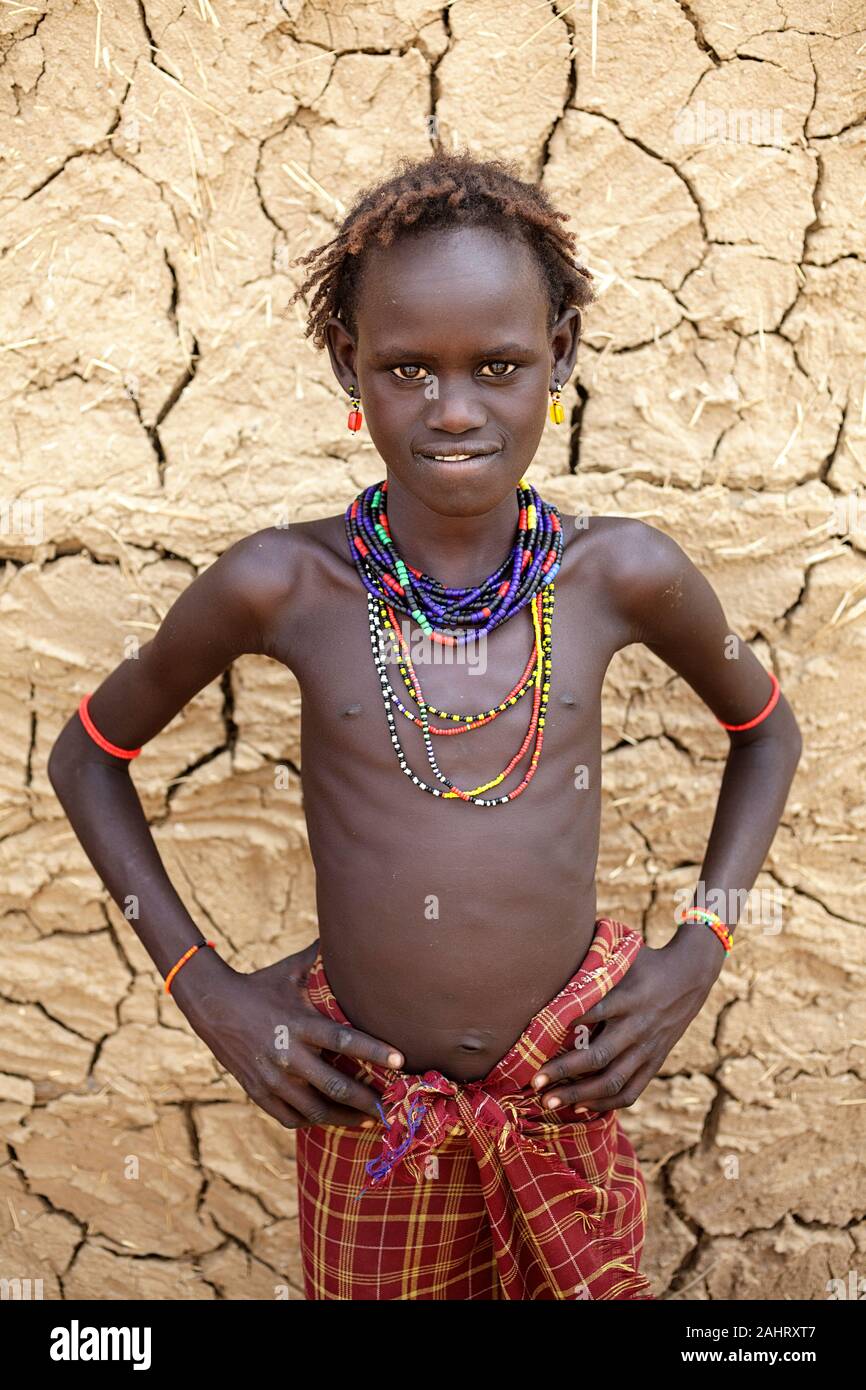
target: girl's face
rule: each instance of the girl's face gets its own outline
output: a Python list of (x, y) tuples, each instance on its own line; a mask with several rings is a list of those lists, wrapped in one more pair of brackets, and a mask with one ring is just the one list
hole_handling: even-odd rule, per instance
[[(338, 318), (328, 319), (327, 342), (334, 371), (345, 390), (358, 385), (365, 425), (388, 470), (419, 501), (440, 515), (480, 516), (503, 501), (531, 465), (545, 423), (553, 378), (563, 385), (572, 371), (580, 333), (580, 311), (566, 308), (551, 332), (547, 325), (549, 303), (538, 264), (526, 244), (483, 227), (433, 230), (400, 237), (387, 248), (376, 243), (366, 255), (356, 311), (357, 339)], [(439, 461), (433, 455), (471, 454), (463, 460)]]

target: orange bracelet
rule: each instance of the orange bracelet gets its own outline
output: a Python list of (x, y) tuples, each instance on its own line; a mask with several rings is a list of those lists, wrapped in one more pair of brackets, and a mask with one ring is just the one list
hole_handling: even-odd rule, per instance
[(173, 966), (165, 980), (165, 991), (170, 994), (170, 985), (175, 975), (192, 955), (203, 945), (212, 947), (216, 947), (216, 942), (212, 941), (205, 941), (194, 945), (187, 950), (177, 963)]
[(131, 750), (120, 748), (109, 741), (97, 730), (89, 713), (89, 701), (93, 692), (83, 695), (78, 708), (78, 714), (85, 729), (95, 743), (105, 751), (117, 757), (129, 760), (138, 756), (142, 751), (141, 747)]
[(777, 678), (773, 672), (767, 672), (771, 682), (771, 693), (763, 709), (753, 719), (739, 724), (727, 723), (717, 718), (718, 722), (727, 730), (734, 731), (740, 731), (747, 730), (755, 726), (769, 716), (778, 701), (780, 693), (780, 686)]

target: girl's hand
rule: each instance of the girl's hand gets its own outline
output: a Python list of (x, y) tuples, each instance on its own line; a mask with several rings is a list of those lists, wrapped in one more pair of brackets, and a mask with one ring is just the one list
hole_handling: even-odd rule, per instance
[(555, 1085), (542, 1096), (542, 1108), (552, 1108), (550, 1102), (581, 1105), (599, 1111), (631, 1106), (658, 1072), (668, 1054), (702, 1006), (725, 958), (721, 946), (712, 957), (697, 957), (687, 949), (690, 940), (683, 931), (658, 950), (643, 946), (623, 979), (579, 1019), (581, 1025), (603, 1024), (585, 1047), (550, 1059), (533, 1079), (532, 1086), (538, 1090), (552, 1082), (568, 1081), (568, 1085)]
[(328, 1019), (311, 1005), (303, 988), (316, 955), (317, 943), (262, 970), (247, 974), (236, 971), (212, 951), (201, 949), (177, 975), (171, 993), (194, 1030), (257, 1105), (287, 1128), (327, 1125), (360, 1126), (363, 1115), (377, 1116), (378, 1093), (323, 1062), (318, 1049), (325, 1049), (388, 1066), (402, 1066), (404, 1059), (398, 1050), (358, 1030)]

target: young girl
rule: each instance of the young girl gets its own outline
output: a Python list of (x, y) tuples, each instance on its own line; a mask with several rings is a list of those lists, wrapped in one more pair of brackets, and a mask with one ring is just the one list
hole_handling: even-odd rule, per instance
[[(559, 393), (572, 374), (591, 281), (548, 198), (501, 162), (442, 152), (361, 193), (334, 239), (302, 259), (317, 264), (295, 297), (315, 286), (307, 325), (347, 394), (349, 429), (368, 428), (387, 476), (322, 520), (260, 531), (234, 544), (181, 595), (137, 660), (124, 660), (71, 717), (50, 753), (50, 779), (89, 857), (116, 901), (139, 897), (138, 934), (192, 1028), (261, 1108), (296, 1134), (305, 1292), (309, 1299), (650, 1299), (653, 1291), (639, 1267), (645, 1232), (646, 1183), (615, 1112), (638, 1099), (704, 1002), (730, 949), (737, 910), (689, 912), (657, 951), (624, 922), (596, 915), (595, 872), (599, 839), (601, 688), (613, 653), (641, 641), (684, 678), (729, 732), (730, 748), (700, 882), (701, 901), (736, 904), (753, 883), (773, 838), (800, 753), (800, 732), (785, 697), (745, 644), (728, 660), (729, 628), (716, 595), (676, 542), (637, 519), (563, 516), (535, 492), (528, 475), (550, 407), (551, 429), (563, 421)], [(204, 686), (244, 652), (264, 653), (293, 670), (302, 691), (302, 790), (316, 877), (320, 936), (306, 949), (254, 974), (237, 973), (203, 937), (166, 875), (129, 774), (130, 762)]]

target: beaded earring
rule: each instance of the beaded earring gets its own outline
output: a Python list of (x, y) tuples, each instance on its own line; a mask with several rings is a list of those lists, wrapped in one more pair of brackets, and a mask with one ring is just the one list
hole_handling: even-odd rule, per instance
[(563, 422), (564, 418), (564, 410), (560, 400), (560, 385), (557, 379), (554, 377), (554, 384), (550, 391), (551, 396), (550, 407), (550, 418), (553, 423), (557, 425)]
[(349, 430), (356, 431), (360, 429), (363, 418), (360, 408), (360, 399), (357, 394), (357, 387), (353, 385), (350, 391), (350, 408), (347, 422)]

